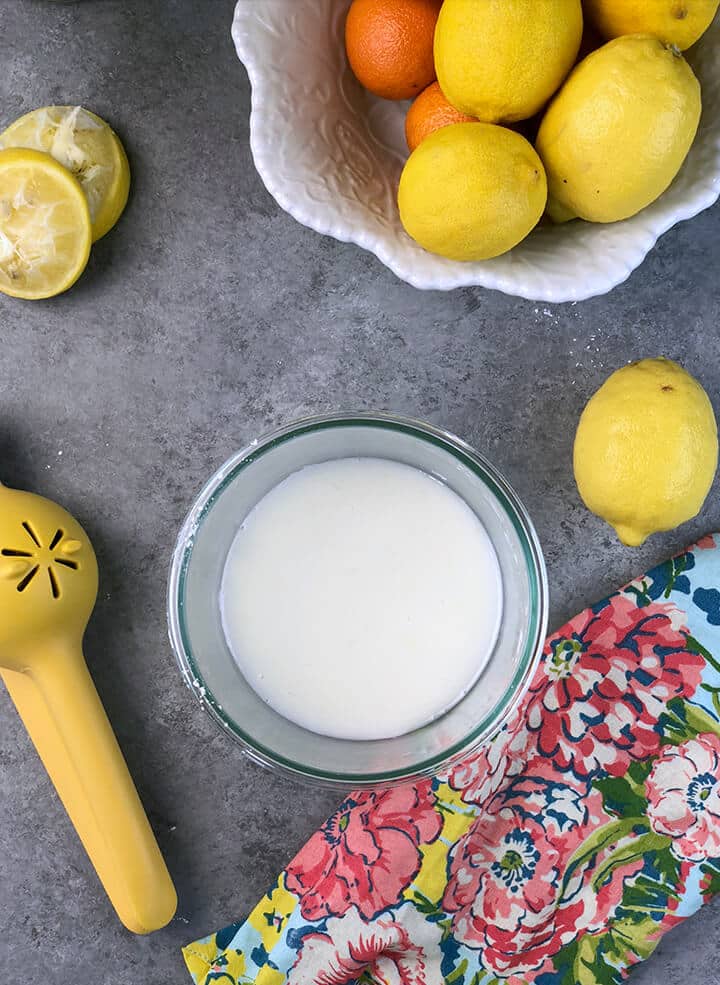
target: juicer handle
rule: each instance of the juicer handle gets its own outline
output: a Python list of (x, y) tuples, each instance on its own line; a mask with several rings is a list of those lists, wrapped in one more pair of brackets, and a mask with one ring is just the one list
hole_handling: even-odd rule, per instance
[(161, 928), (171, 920), (178, 904), (175, 889), (119, 747), (81, 652), (60, 644), (31, 661), (26, 672), (3, 670), (2, 675), (10, 694), (97, 873), (121, 921), (132, 933), (145, 934)]

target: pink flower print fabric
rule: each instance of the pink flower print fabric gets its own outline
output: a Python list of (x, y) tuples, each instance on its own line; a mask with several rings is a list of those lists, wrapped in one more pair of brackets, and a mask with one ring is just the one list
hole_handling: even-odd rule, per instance
[(304, 846), (248, 918), (183, 949), (196, 985), (343, 985), (356, 982), (399, 985), (618, 985), (633, 965), (651, 954), (660, 937), (720, 890), (720, 538), (716, 534), (650, 572), (576, 617), (547, 640), (537, 672), (520, 709), (494, 741), (431, 780), (394, 789), (352, 794)]

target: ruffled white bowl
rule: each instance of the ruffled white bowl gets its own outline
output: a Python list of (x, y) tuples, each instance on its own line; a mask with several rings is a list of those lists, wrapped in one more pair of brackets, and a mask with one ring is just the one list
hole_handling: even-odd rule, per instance
[(607, 226), (576, 221), (561, 227), (540, 227), (510, 253), (490, 261), (463, 263), (438, 258), (418, 247), (402, 229), (396, 206), (396, 188), (406, 154), (403, 127), (406, 105), (380, 100), (366, 93), (352, 75), (344, 53), (343, 28), (349, 0), (238, 0), (232, 32), (239, 57), (246, 66), (252, 86), (251, 144), (255, 165), (267, 189), (281, 207), (306, 226), (337, 239), (352, 242), (372, 252), (399, 277), (417, 288), (445, 290), (474, 284), (530, 299), (554, 302), (580, 300), (609, 291), (628, 277), (667, 229), (709, 207), (720, 195), (720, 18), (687, 56), (702, 83), (703, 115), (696, 141), (677, 179), (657, 201), (633, 218)]

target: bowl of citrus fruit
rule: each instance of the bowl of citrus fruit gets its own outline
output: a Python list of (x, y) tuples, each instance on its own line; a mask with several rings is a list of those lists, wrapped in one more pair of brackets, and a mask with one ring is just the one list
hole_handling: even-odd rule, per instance
[(537, 300), (572, 301), (604, 293), (628, 278), (666, 229), (712, 205), (720, 193), (720, 21), (715, 0), (305, 0), (239, 0), (232, 35), (252, 85), (251, 144), (255, 164), (268, 190), (283, 208), (309, 228), (370, 250), (400, 278), (419, 288), (442, 289), (478, 285)]

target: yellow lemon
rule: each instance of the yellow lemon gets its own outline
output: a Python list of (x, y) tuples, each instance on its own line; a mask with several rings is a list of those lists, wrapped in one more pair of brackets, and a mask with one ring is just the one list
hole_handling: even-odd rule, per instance
[(584, 0), (584, 8), (587, 16), (605, 38), (611, 39), (625, 35), (641, 33), (650, 34), (683, 50), (695, 43), (711, 24), (719, 5), (718, 0)]
[(574, 444), (574, 472), (580, 495), (590, 510), (611, 524), (624, 544), (638, 547), (651, 533), (671, 529), (698, 514), (711, 487), (718, 463), (718, 433), (712, 406), (702, 386), (678, 364), (663, 358), (644, 360), (624, 367), (612, 374), (586, 405), (580, 420)]
[(547, 198), (547, 186), (543, 166), (531, 144), (518, 133), (496, 125), (481, 123), (457, 123), (432, 132), (410, 155), (400, 178), (398, 201), (401, 220), (408, 234), (429, 251), (454, 260), (471, 261), (487, 259), (508, 251), (525, 237), (541, 218)]
[(579, 49), (583, 27), (581, 0), (444, 0), (436, 26), (434, 46), (435, 65), (439, 84), (446, 98), (461, 112), (489, 122), (512, 122), (531, 117), (543, 106), (558, 88), (574, 63)]
[(127, 157), (119, 139), (106, 122), (82, 107), (51, 106), (36, 110), (21, 117), (0, 134), (0, 148), (21, 147), (36, 149), (49, 153), (78, 179), (87, 197), (91, 216), (93, 241), (100, 239), (116, 224), (127, 203), (130, 184), (130, 172)]
[(91, 245), (91, 224), (87, 200), (78, 181), (49, 155), (38, 151), (25, 149), (0, 150), (0, 291), (14, 297), (29, 299), (47, 298), (67, 290), (78, 278), (87, 264)]
[(597, 222), (610, 222), (630, 217), (654, 201), (670, 184), (683, 163), (696, 133), (701, 111), (700, 86), (692, 70), (677, 49), (647, 35), (633, 35), (613, 40), (586, 57), (574, 70), (549, 107), (541, 123), (536, 146), (546, 168), (549, 188), (548, 212), (556, 222), (578, 217)]

